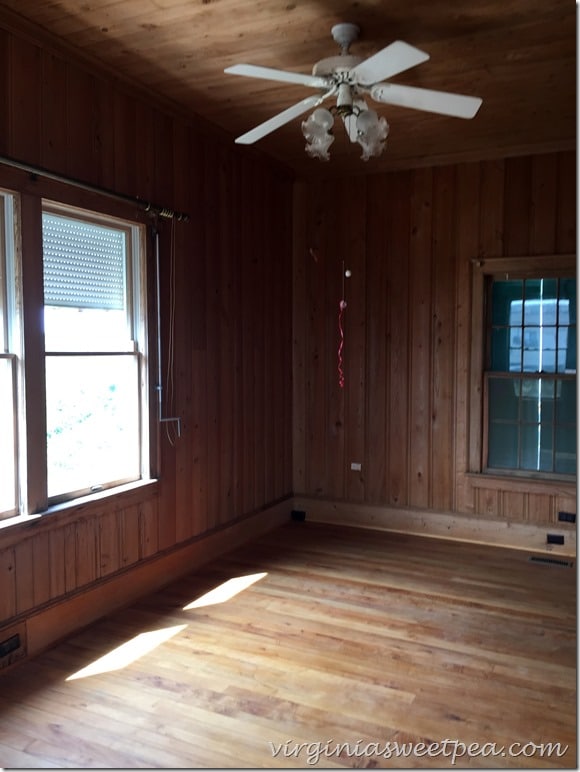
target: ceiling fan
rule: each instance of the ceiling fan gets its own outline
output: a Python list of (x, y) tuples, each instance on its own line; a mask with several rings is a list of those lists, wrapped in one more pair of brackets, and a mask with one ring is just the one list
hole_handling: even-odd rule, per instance
[[(392, 77), (429, 59), (429, 54), (402, 41), (396, 41), (364, 60), (349, 53), (350, 46), (358, 36), (360, 30), (356, 24), (342, 23), (332, 27), (331, 34), (342, 50), (339, 55), (323, 59), (314, 65), (312, 75), (247, 64), (238, 64), (225, 69), (225, 73), (307, 86), (319, 90), (317, 95), (309, 96), (237, 138), (235, 143), (252, 144), (314, 107), (314, 111), (302, 124), (302, 131), (307, 141), (306, 150), (309, 155), (326, 161), (329, 157), (328, 150), (334, 139), (332, 132), (335, 114), (341, 118), (350, 141), (359, 143), (363, 149), (362, 158), (366, 160), (383, 152), (389, 129), (386, 119), (368, 107), (365, 96), (377, 102), (466, 119), (474, 118), (482, 102), (482, 98), (395, 84), (387, 81)], [(336, 97), (336, 104), (327, 109), (319, 106), (330, 97)]]

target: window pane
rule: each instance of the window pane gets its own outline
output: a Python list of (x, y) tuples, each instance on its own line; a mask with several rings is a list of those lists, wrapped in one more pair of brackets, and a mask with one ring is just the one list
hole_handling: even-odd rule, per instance
[(576, 371), (576, 325), (561, 327), (558, 332), (558, 371), (571, 373)]
[(43, 250), (46, 347), (48, 351), (67, 350), (127, 350), (131, 334), (128, 311), (127, 248), (128, 235), (126, 230), (45, 212), (43, 216)]
[(523, 280), (505, 280), (507, 281), (494, 282), (492, 288), (492, 325), (522, 325), (522, 314)]
[(577, 291), (576, 284), (576, 280), (569, 278), (560, 279), (560, 297), (568, 300), (569, 316), (569, 320), (567, 323), (575, 325), (576, 323), (576, 297)]
[(48, 356), (46, 362), (48, 483), (48, 496), (52, 497), (68, 492), (85, 490), (109, 482), (127, 479), (138, 479), (140, 475), (139, 441), (138, 367), (136, 357), (129, 355), (112, 356)]
[(493, 328), (492, 333), (491, 369), (495, 372), (503, 372), (514, 371), (519, 372), (521, 367), (521, 343), (518, 344), (520, 328), (515, 328), (516, 335), (515, 340), (516, 345), (511, 341), (515, 329), (503, 327), (505, 328)]
[(15, 438), (15, 421), (13, 383), (13, 364), (11, 360), (5, 359), (0, 359), (0, 513), (13, 511), (17, 508), (16, 495)]
[(125, 230), (107, 227), (86, 221), (44, 212), (43, 219), (44, 295), (46, 305), (88, 308), (106, 308), (119, 310), (125, 308), (126, 285)]
[(526, 372), (538, 372), (540, 369), (541, 335), (541, 327), (524, 327), (523, 332), (523, 370)]
[(523, 395), (521, 406), (521, 421), (527, 423), (537, 423), (547, 421), (552, 422), (554, 419), (554, 401), (553, 397), (554, 387), (554, 382), (549, 382), (525, 380), (524, 382)]
[(519, 403), (520, 383), (520, 379), (498, 378), (489, 378), (489, 413), (491, 421), (504, 420), (518, 421), (519, 412)]
[(64, 351), (131, 351), (133, 347), (129, 337), (126, 312), (114, 310), (45, 306), (44, 312), (45, 330), (45, 347), (47, 352)]
[(553, 425), (545, 423), (532, 425), (522, 425), (522, 451), (521, 468), (536, 471), (553, 471)]
[(488, 332), (490, 373), (546, 373), (545, 377), (521, 378), (519, 395), (512, 392), (502, 379), (488, 377), (488, 467), (523, 469), (534, 471), (575, 473), (570, 461), (572, 450), (570, 435), (575, 438), (576, 424), (576, 382), (557, 380), (549, 374), (576, 372), (576, 284), (573, 278), (533, 278), (521, 282), (497, 279), (493, 281)]
[(566, 425), (561, 426), (556, 426), (555, 451), (555, 472), (563, 474), (576, 474), (576, 434), (574, 426)]
[(565, 380), (558, 383), (557, 419), (558, 423), (565, 423), (576, 424), (576, 381)]
[(514, 423), (502, 423), (490, 422), (489, 429), (489, 454), (488, 465), (493, 468), (502, 468), (515, 469), (518, 465), (518, 425)]

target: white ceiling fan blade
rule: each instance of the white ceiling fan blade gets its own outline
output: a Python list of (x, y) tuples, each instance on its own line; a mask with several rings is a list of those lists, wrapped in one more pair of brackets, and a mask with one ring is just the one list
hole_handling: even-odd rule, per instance
[[(346, 132), (351, 142), (356, 142), (358, 136), (357, 119), (357, 115), (353, 113), (349, 115), (344, 116), (343, 120)], [(361, 111), (369, 109), (365, 99), (355, 99), (353, 103)]]
[(273, 117), (246, 133), (236, 138), (235, 142), (238, 144), (252, 144), (268, 134), (281, 127), (310, 109), (318, 105), (328, 96), (333, 92), (329, 92), (322, 96), (314, 96), (308, 97)]
[(224, 69), (225, 73), (263, 79), (302, 85), (317, 88), (328, 88), (331, 82), (326, 78), (303, 74), (265, 67), (246, 64), (238, 64)]
[(445, 92), (387, 83), (379, 83), (371, 87), (370, 92), (371, 97), (376, 101), (388, 104), (450, 116), (469, 119), (474, 117), (482, 103), (481, 98)]
[(402, 41), (396, 41), (354, 67), (350, 73), (356, 83), (363, 85), (370, 85), (386, 79), (415, 66), (429, 59), (429, 54)]

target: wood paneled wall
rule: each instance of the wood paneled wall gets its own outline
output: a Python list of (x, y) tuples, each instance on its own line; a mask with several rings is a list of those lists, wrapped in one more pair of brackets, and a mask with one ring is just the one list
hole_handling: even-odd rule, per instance
[[(294, 493), (347, 502), (480, 515), (527, 522), (556, 522), (558, 509), (576, 509), (574, 484), (546, 485), (469, 476), (469, 426), (474, 419), (470, 402), (472, 311), (472, 259), (489, 257), (575, 253), (575, 154), (567, 152), (406, 171), (339, 181), (300, 184), (295, 190), (294, 345)], [(347, 306), (344, 313), (344, 388), (340, 389), (337, 369), (339, 340), (338, 315), (343, 286)], [(351, 462), (362, 464), (362, 471), (351, 471)], [(343, 269), (352, 271), (352, 277), (343, 279)]]
[[(182, 436), (171, 444), (163, 428), (159, 433), (159, 483), (126, 494), (114, 496), (27, 524), (0, 530), (0, 624), (85, 588), (142, 561), (262, 509), (291, 494), (291, 360), (292, 182), (286, 172), (238, 153), (233, 144), (170, 115), (136, 94), (86, 69), (38, 41), (0, 28), (0, 154), (92, 184), (191, 214), (189, 223), (161, 221), (163, 347), (167, 361), (170, 311), (170, 254), (175, 254), (174, 388), (166, 391), (165, 415), (181, 416)], [(23, 183), (31, 194), (43, 192), (43, 180), (33, 183), (22, 173)], [(14, 183), (14, 173), (0, 165), (0, 186)], [(151, 324), (151, 350), (156, 350)]]

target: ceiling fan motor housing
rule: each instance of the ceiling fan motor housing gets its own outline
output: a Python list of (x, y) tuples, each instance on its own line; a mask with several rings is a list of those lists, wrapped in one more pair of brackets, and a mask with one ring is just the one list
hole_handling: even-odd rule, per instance
[(362, 57), (344, 54), (337, 56), (326, 58), (316, 63), (313, 68), (312, 75), (321, 77), (343, 73), (347, 73), (362, 61)]

